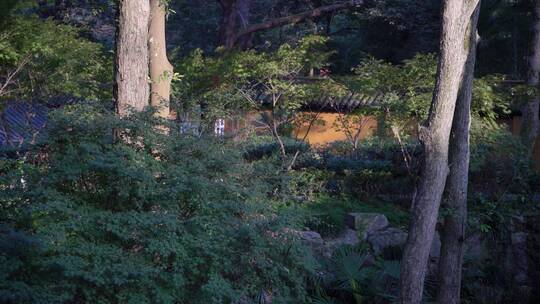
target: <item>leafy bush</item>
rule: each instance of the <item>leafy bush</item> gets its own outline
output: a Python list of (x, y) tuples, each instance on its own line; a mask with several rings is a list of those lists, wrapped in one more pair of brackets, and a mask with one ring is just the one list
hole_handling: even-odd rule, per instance
[[(51, 20), (42, 20), (35, 16), (21, 15), (15, 15), (0, 30), (0, 74), (6, 75), (19, 69), (3, 92), (0, 91), (0, 98), (31, 98), (44, 99), (58, 95), (66, 95), (93, 100), (106, 100), (111, 98), (113, 90), (104, 90), (103, 88), (112, 82), (112, 73), (108, 67), (112, 64), (112, 57), (105, 54), (101, 45), (79, 37), (79, 31), (74, 27), (58, 24)], [(7, 80), (0, 77), (0, 84)]]
[[(266, 137), (261, 136), (257, 141), (252, 141), (248, 143), (247, 147), (245, 147), (244, 158), (249, 161), (253, 161), (257, 160), (274, 155), (279, 153), (279, 144)], [(302, 153), (309, 151), (309, 146), (305, 143), (294, 140), (290, 138), (285, 137), (283, 140), (286, 152), (289, 154), (293, 154), (298, 151)]]
[(313, 230), (317, 231), (324, 235), (332, 235), (342, 230), (345, 226), (345, 216), (350, 212), (380, 213), (384, 214), (392, 225), (404, 227), (409, 223), (409, 216), (407, 211), (391, 203), (375, 201), (360, 201), (345, 197), (337, 197), (325, 195), (319, 195), (315, 201), (301, 205), (309, 216), (307, 226)]
[(490, 124), (480, 120), (473, 120), (471, 133), (470, 183), (475, 191), (490, 194), (496, 197), (506, 193), (521, 194), (525, 194), (530, 192), (534, 174), (532, 161), (526, 149), (521, 142), (502, 126)]
[(336, 275), (323, 277), (319, 280), (319, 284), (325, 287), (324, 292), (320, 287), (318, 296), (320, 303), (380, 303), (393, 302), (397, 300), (400, 271), (400, 264), (399, 259), (387, 259), (389, 260), (377, 259), (375, 261), (371, 255), (370, 257), (363, 247), (356, 247), (344, 246), (336, 251), (331, 258), (324, 263), (325, 269), (330, 269)]
[[(367, 199), (376, 198), (396, 202), (406, 201), (407, 206), (410, 202), (418, 169), (419, 155), (419, 145), (413, 141), (404, 143), (403, 147), (393, 140), (375, 138), (365, 142), (356, 150), (343, 150), (339, 143), (330, 145), (323, 150), (305, 153), (298, 158), (296, 168), (310, 168), (334, 172), (328, 176), (327, 185), (327, 192), (350, 195), (356, 198)], [(407, 154), (403, 155), (403, 148)]]
[(54, 113), (48, 132), (48, 140), (26, 155), (26, 162), (3, 157), (0, 174), (2, 193), (0, 220), (7, 226), (0, 229), (0, 301), (10, 303), (232, 303), (242, 300), (248, 301), (262, 292), (271, 293), (276, 303), (305, 302), (304, 278), (312, 270), (312, 264), (306, 258), (305, 249), (290, 235), (283, 232), (283, 226), (291, 226), (294, 218), (277, 214), (269, 209), (263, 189), (265, 185), (241, 160), (240, 154), (210, 139), (196, 139), (178, 134), (171, 124), (169, 134), (163, 134), (157, 126), (166, 124), (141, 117), (119, 121), (107, 110), (82, 103)]

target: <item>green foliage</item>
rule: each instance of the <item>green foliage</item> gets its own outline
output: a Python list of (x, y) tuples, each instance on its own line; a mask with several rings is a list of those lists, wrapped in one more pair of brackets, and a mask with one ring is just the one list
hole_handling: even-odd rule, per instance
[(317, 299), (321, 303), (333, 303), (328, 301), (335, 301), (338, 303), (371, 303), (380, 301), (391, 302), (395, 301), (397, 297), (398, 285), (400, 273), (400, 264), (399, 260), (393, 259), (386, 260), (377, 258), (375, 261), (366, 251), (362, 246), (358, 248), (345, 246), (335, 251), (332, 258), (324, 263), (325, 269), (331, 269), (335, 275), (331, 277), (321, 278), (319, 284), (325, 287), (326, 292), (319, 292)]
[(291, 191), (293, 195), (300, 198), (305, 201), (312, 201), (317, 199), (317, 195), (325, 192), (328, 181), (333, 177), (334, 177), (334, 173), (328, 170), (324, 170), (308, 168), (297, 168), (299, 169), (290, 172), (291, 179), (289, 185)]
[(389, 124), (397, 123), (401, 121), (406, 123), (412, 117), (422, 120), (427, 117), (436, 74), (436, 57), (431, 54), (424, 55), (420, 54), (409, 60), (405, 60), (402, 65), (395, 65), (372, 58), (365, 59), (354, 71), (357, 76), (352, 79), (351, 86), (354, 91), (365, 92), (373, 94), (381, 93), (385, 95), (385, 100), (381, 106), (380, 115), (384, 115)]
[[(305, 250), (283, 227), (293, 225), (293, 217), (275, 214), (267, 203), (264, 183), (242, 161), (239, 153), (215, 141), (179, 135), (171, 125), (169, 134), (160, 133), (156, 126), (165, 124), (145, 116), (119, 120), (104, 108), (81, 104), (54, 113), (48, 132), (48, 140), (38, 150), (28, 152), (25, 163), (3, 157), (0, 174), (2, 193), (0, 219), (9, 228), (1, 228), (0, 235), (0, 301), (19, 303), (229, 303), (243, 299), (253, 299), (262, 290), (270, 290), (277, 302), (306, 302), (304, 279), (314, 266), (305, 257)], [(117, 130), (115, 139), (111, 130)]]
[[(76, 28), (59, 24), (51, 20), (42, 20), (34, 16), (20, 16), (16, 15), (9, 19), (9, 23), (0, 32), (0, 74), (5, 75), (18, 71), (1, 94), (3, 98), (46, 98), (58, 95), (68, 95), (86, 99), (98, 99), (105, 100), (110, 99), (112, 92), (102, 87), (111, 83), (112, 75), (110, 67), (112, 63), (111, 56), (104, 54), (101, 46), (80, 37)], [(8, 78), (0, 78), (0, 82), (6, 82)]]
[(530, 49), (529, 44), (531, 40), (531, 30), (533, 27), (533, 10), (534, 2), (527, 0), (502, 1), (496, 0), (484, 0), (481, 5), (479, 22), (478, 27), (482, 37), (479, 47), (479, 55), (476, 64), (481, 75), (485, 75), (493, 73), (499, 73), (510, 75), (512, 79), (525, 79), (527, 68), (527, 60), (522, 60), (529, 56)]
[(523, 194), (528, 194), (531, 190), (529, 182), (533, 174), (533, 165), (526, 148), (522, 144), (519, 139), (514, 136), (503, 126), (483, 121), (473, 120), (471, 128), (471, 145), (470, 178), (472, 184), (475, 185), (475, 191), (489, 193), (496, 197), (506, 193)]
[(503, 75), (488, 75), (481, 78), (478, 78), (474, 80), (471, 110), (473, 116), (477, 119), (482, 119), (486, 123), (493, 125), (497, 124), (497, 119), (502, 115), (506, 115), (511, 113), (510, 108), (510, 103), (512, 99), (512, 90), (502, 87), (501, 84), (504, 79)]
[[(244, 150), (245, 148), (244, 158), (250, 161), (259, 160), (266, 157), (271, 157), (272, 155), (279, 154), (279, 146), (271, 137), (265, 136), (256, 136), (249, 139), (246, 144)], [(282, 139), (287, 153), (293, 153), (296, 151), (300, 151), (304, 153), (310, 150), (308, 145), (304, 143), (286, 137)]]
[(267, 117), (261, 117), (260, 121), (262, 125), (271, 124), (271, 129), (277, 130), (290, 123), (292, 115), (315, 96), (320, 96), (322, 90), (329, 89), (330, 83), (320, 83), (316, 85), (300, 81), (299, 78), (309, 72), (310, 69), (323, 67), (332, 53), (326, 50), (325, 45), (327, 38), (319, 36), (309, 36), (300, 40), (296, 46), (285, 44), (273, 53), (256, 52), (252, 50), (243, 52), (227, 52), (216, 58), (204, 56), (201, 50), (195, 50), (192, 54), (178, 63), (178, 69), (184, 76), (180, 82), (175, 86), (175, 92), (184, 110), (200, 105), (204, 106), (206, 114), (210, 121), (219, 116), (229, 116), (240, 109), (253, 110), (268, 110), (272, 113)]
[[(383, 119), (385, 125), (396, 126), (411, 133), (411, 127), (415, 127), (412, 119), (421, 122), (427, 119), (436, 77), (436, 57), (432, 54), (418, 54), (413, 58), (405, 61), (400, 65), (395, 65), (372, 58), (365, 59), (354, 71), (357, 76), (352, 78), (348, 77), (343, 78), (343, 82), (354, 91), (375, 94), (384, 94), (384, 100), (378, 109), (370, 113), (377, 115)], [(500, 116), (510, 112), (510, 101), (515, 93), (512, 89), (502, 86), (503, 76), (499, 75), (488, 75), (474, 80), (471, 113), (474, 118), (483, 120), (493, 125)]]
[(409, 218), (407, 211), (392, 203), (388, 203), (377, 201), (360, 201), (345, 197), (334, 197), (326, 195), (319, 195), (314, 202), (308, 202), (302, 205), (302, 206), (309, 216), (310, 220), (307, 224), (310, 228), (325, 235), (330, 235), (340, 232), (345, 226), (345, 216), (350, 212), (380, 213), (384, 214), (392, 225), (403, 227), (408, 224)]
[(5, 26), (5, 24), (9, 19), (9, 17), (13, 9), (15, 8), (18, 1), (16, 0), (5, 0), (0, 3), (0, 25)]
[[(327, 152), (323, 153), (317, 158), (310, 160), (301, 159), (298, 164), (336, 172), (332, 182), (337, 190), (353, 197), (365, 200), (377, 199), (407, 206), (411, 200), (410, 194), (416, 180), (419, 166), (419, 144), (415, 141), (404, 142), (402, 147), (396, 140), (375, 137), (366, 140), (356, 149), (352, 151), (348, 143), (344, 148), (343, 143), (337, 142), (329, 146)], [(406, 162), (403, 150), (407, 151), (407, 160)]]

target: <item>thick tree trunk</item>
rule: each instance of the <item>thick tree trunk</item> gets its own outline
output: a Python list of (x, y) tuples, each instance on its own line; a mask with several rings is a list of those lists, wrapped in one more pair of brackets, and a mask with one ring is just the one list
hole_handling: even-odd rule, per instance
[(222, 19), (220, 33), (220, 44), (227, 49), (232, 49), (235, 45), (236, 41), (237, 23), (237, 0), (219, 0), (222, 8)]
[(156, 114), (160, 117), (165, 118), (169, 118), (170, 112), (170, 96), (171, 84), (173, 73), (173, 67), (168, 60), (166, 48), (165, 24), (166, 20), (166, 8), (161, 0), (150, 0), (151, 13), (150, 14), (149, 37), (148, 43), (151, 86), (151, 99), (150, 104), (156, 108)]
[[(536, 139), (540, 131), (539, 110), (540, 112), (540, 98), (536, 92), (531, 101), (528, 102), (521, 108), (522, 116), (521, 135), (523, 143), (528, 147), (531, 152), (533, 151)], [(537, 90), (540, 79), (540, 0), (534, 0), (534, 17), (533, 40), (531, 44), (531, 52), (528, 61), (528, 67), (527, 84)]]
[(468, 31), (469, 36), (468, 44), (469, 48), (455, 109), (449, 146), (449, 158), (450, 172), (446, 182), (446, 187), (443, 201), (444, 207), (448, 208), (450, 212), (445, 218), (441, 236), (441, 254), (439, 264), (439, 287), (437, 303), (442, 304), (460, 304), (461, 277), (463, 257), (463, 244), (465, 237), (465, 233), (467, 213), (467, 194), (470, 150), (469, 148), (470, 112), (474, 75), (474, 69), (476, 60), (477, 38), (477, 26), (480, 9), (479, 4), (471, 19)]
[(479, 0), (445, 0), (443, 4), (440, 52), (436, 84), (429, 116), (425, 126), (420, 129), (420, 137), (424, 150), (424, 162), (421, 170), (419, 183), (412, 210), (412, 218), (401, 264), (400, 293), (400, 303), (409, 303), (416, 304), (421, 302), (426, 269), (431, 245), (434, 235), (438, 212), (448, 173), (448, 146), (452, 122), (463, 70), (467, 55), (467, 46), (466, 31), (472, 14), (477, 5)]
[(119, 11), (116, 48), (115, 87), (116, 111), (119, 116), (124, 116), (128, 115), (133, 111), (141, 111), (149, 104), (148, 59), (148, 29), (150, 9), (149, 0), (119, 0)]

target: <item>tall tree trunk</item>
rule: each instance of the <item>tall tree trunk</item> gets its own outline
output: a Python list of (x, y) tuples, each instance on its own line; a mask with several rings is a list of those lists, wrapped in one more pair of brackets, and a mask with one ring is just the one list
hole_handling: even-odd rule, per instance
[[(540, 98), (535, 91), (534, 97), (521, 108), (522, 116), (521, 135), (523, 143), (528, 147), (531, 152), (533, 151), (536, 139), (540, 131), (539, 111), (540, 109)], [(538, 87), (540, 79), (540, 0), (534, 0), (534, 14), (533, 37), (531, 45), (531, 52), (528, 61), (527, 84), (536, 90), (540, 89)]]
[(220, 33), (220, 44), (227, 49), (232, 49), (235, 45), (236, 41), (237, 23), (237, 0), (219, 0), (222, 8), (222, 19)]
[(444, 207), (449, 209), (449, 214), (445, 217), (441, 235), (441, 254), (439, 262), (439, 287), (437, 303), (442, 304), (460, 304), (461, 277), (463, 257), (463, 244), (465, 237), (465, 233), (467, 214), (467, 194), (470, 150), (469, 148), (470, 112), (476, 57), (477, 41), (477, 26), (480, 9), (479, 4), (471, 19), (469, 27), (468, 53), (465, 65), (453, 119), (449, 148), (449, 158), (450, 172), (446, 182), (446, 187), (443, 202)]
[(151, 9), (150, 14), (149, 37), (148, 43), (151, 86), (151, 99), (150, 104), (157, 109), (156, 113), (159, 117), (168, 118), (170, 114), (170, 98), (171, 84), (173, 73), (173, 67), (170, 63), (167, 57), (165, 32), (166, 30), (166, 7), (161, 0), (150, 0), (150, 5)]
[(149, 104), (148, 61), (148, 30), (150, 9), (149, 0), (120, 0), (116, 46), (115, 85), (116, 111), (119, 116), (124, 116), (129, 115), (131, 111), (141, 111)]
[(467, 55), (467, 44), (466, 33), (471, 16), (480, 0), (445, 0), (443, 4), (440, 52), (436, 84), (429, 116), (425, 126), (420, 128), (419, 137), (423, 145), (424, 155), (424, 160), (420, 175), (420, 179), (412, 209), (412, 218), (401, 264), (400, 293), (400, 303), (407, 303), (416, 304), (421, 302), (426, 269), (431, 245), (434, 235), (438, 212), (448, 173), (448, 145), (457, 96)]

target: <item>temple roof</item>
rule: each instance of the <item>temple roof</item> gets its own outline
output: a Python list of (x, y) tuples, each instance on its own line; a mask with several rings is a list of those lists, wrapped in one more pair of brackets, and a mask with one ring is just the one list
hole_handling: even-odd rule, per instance
[(307, 103), (304, 107), (312, 110), (336, 112), (346, 112), (355, 110), (364, 107), (373, 107), (378, 106), (385, 100), (385, 95), (381, 93), (371, 95), (359, 93), (351, 92), (341, 97), (327, 96), (323, 96), (320, 98)]
[(45, 127), (47, 123), (47, 113), (48, 109), (44, 106), (38, 103), (16, 102), (8, 102), (2, 107), (0, 114), (0, 147), (4, 149), (8, 148), (13, 148), (18, 149), (28, 144), (34, 143), (40, 135), (40, 133)]

